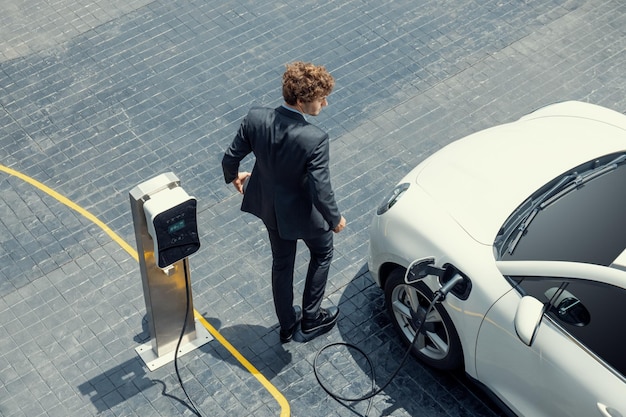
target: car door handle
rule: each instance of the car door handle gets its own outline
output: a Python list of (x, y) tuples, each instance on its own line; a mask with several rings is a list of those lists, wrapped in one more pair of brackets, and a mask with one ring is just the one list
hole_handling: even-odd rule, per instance
[(616, 410), (603, 404), (598, 402), (597, 406), (600, 411), (602, 416), (607, 417), (622, 417), (622, 414)]

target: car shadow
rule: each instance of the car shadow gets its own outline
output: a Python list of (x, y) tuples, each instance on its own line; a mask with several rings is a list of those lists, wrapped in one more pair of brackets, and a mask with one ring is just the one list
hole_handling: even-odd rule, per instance
[[(463, 371), (445, 372), (429, 367), (410, 355), (404, 360), (408, 347), (403, 343), (394, 328), (384, 302), (384, 292), (373, 280), (366, 265), (363, 265), (345, 288), (337, 302), (342, 314), (337, 326), (342, 341), (350, 345), (335, 344), (318, 353), (317, 367), (319, 380), (344, 398), (360, 398), (388, 384), (385, 389), (372, 400), (375, 408), (383, 415), (394, 415), (395, 410), (401, 408), (410, 415), (446, 416), (452, 415), (501, 417), (505, 416), (481, 389), (472, 382)], [(375, 388), (371, 387), (372, 371), (375, 379)]]

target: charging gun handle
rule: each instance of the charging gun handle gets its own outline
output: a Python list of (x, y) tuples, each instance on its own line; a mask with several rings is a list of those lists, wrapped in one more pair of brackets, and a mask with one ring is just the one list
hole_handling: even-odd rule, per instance
[(464, 280), (463, 276), (457, 273), (437, 291), (435, 295), (439, 297), (440, 302), (444, 300), (447, 295), (456, 285), (460, 283)]

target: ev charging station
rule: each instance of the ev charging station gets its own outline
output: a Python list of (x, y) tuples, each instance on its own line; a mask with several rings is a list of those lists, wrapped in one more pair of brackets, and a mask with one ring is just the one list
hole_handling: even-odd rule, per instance
[[(180, 181), (171, 171), (157, 176), (138, 185), (129, 192), (133, 219), (149, 329), (151, 341), (135, 349), (147, 366), (152, 371), (205, 344), (213, 339), (207, 329), (194, 319), (194, 311), (191, 293), (191, 286), (188, 256), (196, 252), (200, 246), (197, 228), (196, 199), (188, 195), (180, 185)], [(180, 349), (175, 351), (180, 341)]]

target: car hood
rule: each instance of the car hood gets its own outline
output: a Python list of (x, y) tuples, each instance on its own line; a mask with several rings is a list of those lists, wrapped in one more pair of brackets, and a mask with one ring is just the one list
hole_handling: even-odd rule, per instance
[[(542, 116), (532, 117), (528, 116), (516, 122), (487, 129), (452, 143), (434, 154), (410, 173), (407, 179), (412, 179), (428, 194), (471, 236), (480, 243), (491, 245), (504, 222), (515, 209), (534, 192), (549, 181), (576, 166), (600, 156), (626, 149), (626, 127), (575, 115), (561, 115), (544, 112)], [(625, 117), (614, 111), (611, 116)]]

